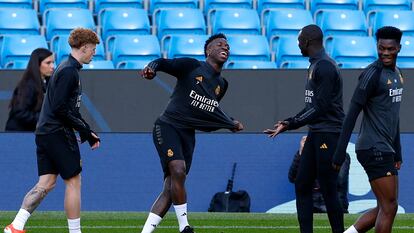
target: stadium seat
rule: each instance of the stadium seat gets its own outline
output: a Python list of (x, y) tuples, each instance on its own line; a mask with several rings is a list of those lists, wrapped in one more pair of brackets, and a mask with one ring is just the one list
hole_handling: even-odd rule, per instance
[(267, 37), (270, 42), (274, 36), (287, 35), (293, 35), (297, 37), (300, 30), (305, 26), (313, 23), (312, 17), (309, 11), (298, 9), (286, 9), (282, 10), (278, 9), (273, 9), (269, 11), (267, 10), (263, 12), (265, 16), (267, 11), (268, 13), (267, 17), (261, 22), (264, 23), (265, 31)]
[[(152, 35), (119, 35), (112, 38), (108, 38), (108, 42), (107, 47), (111, 53), (114, 66), (117, 67), (120, 62), (132, 60), (152, 60), (161, 57), (160, 45), (156, 36)], [(114, 40), (113, 41), (109, 47), (110, 40)]]
[(48, 48), (47, 43), (44, 37), (40, 35), (13, 35), (11, 36), (1, 36), (0, 40), (1, 45), (1, 49), (0, 54), (1, 54), (0, 65), (3, 66), (10, 62), (14, 62), (18, 60), (28, 60), (33, 50), (37, 48)]
[(250, 60), (267, 61), (271, 61), (271, 55), (268, 43), (265, 36), (259, 35), (228, 35), (227, 38), (228, 43), (230, 46), (230, 54), (229, 61), (242, 60)]
[(228, 69), (277, 69), (276, 63), (275, 63), (271, 61), (256, 61), (258, 60), (249, 61), (245, 60), (247, 61), (231, 61), (227, 63), (226, 64), (225, 68)]
[(331, 57), (337, 61), (337, 63), (351, 62), (371, 62), (377, 59), (376, 43), (374, 38), (370, 37), (358, 36), (337, 36), (335, 37), (328, 37), (325, 42), (325, 46), (327, 50)]
[(244, 8), (253, 9), (253, 0), (205, 0), (204, 3), (204, 11), (205, 15), (208, 15), (208, 12), (213, 9), (224, 8)]
[(398, 55), (397, 61), (397, 65), (402, 68), (414, 68), (414, 37), (410, 36), (403, 36), (401, 40), (401, 50), (399, 54)]
[(372, 35), (375, 35), (375, 32), (380, 28), (384, 26), (393, 26), (397, 27), (402, 31), (404, 32), (404, 35), (410, 36), (414, 36), (414, 12), (412, 11), (393, 11), (389, 10), (391, 11), (378, 11), (373, 15), (372, 32), (371, 30)]
[(257, 0), (257, 10), (259, 15), (261, 16), (263, 11), (263, 10), (270, 9), (278, 8), (281, 9), (291, 8), (298, 9), (305, 9), (306, 7), (306, 1), (304, 0)]
[[(67, 58), (71, 51), (71, 48), (68, 42), (69, 35), (59, 35), (54, 37), (53, 37), (50, 43), (50, 47), (51, 49), (55, 54), (56, 60), (56, 64), (60, 64), (63, 60)], [(93, 59), (94, 60), (105, 60), (105, 52), (102, 40), (101, 39), (101, 43), (97, 45), (96, 49), (96, 53)]]
[(153, 15), (153, 22), (156, 26), (155, 31), (158, 36), (160, 40), (166, 35), (177, 34), (206, 34), (206, 26), (203, 14), (200, 9), (183, 8), (178, 9), (170, 9), (156, 10)]
[(94, 0), (94, 13), (97, 14), (103, 9), (108, 8), (144, 8), (144, 1), (142, 0)]
[(252, 9), (236, 8), (227, 8), (225, 9), (214, 9), (209, 12), (208, 19), (208, 26), (211, 31), (209, 34), (223, 33), (227, 35), (230, 34), (249, 34), (260, 35), (261, 33), (260, 19), (256, 11)]
[(301, 59), (297, 58), (299, 60), (288, 60), (284, 61), (281, 63), (279, 68), (284, 69), (308, 69), (310, 65), (310, 63), (308, 59), (306, 58)]
[(39, 11), (41, 14), (46, 10), (52, 8), (80, 8), (87, 9), (88, 7), (88, 1), (86, 0), (39, 0)]
[(205, 60), (204, 49), (205, 40), (209, 39), (207, 35), (173, 35), (168, 39), (169, 43), (162, 46), (162, 50), (165, 58), (191, 57), (200, 60)]
[(43, 24), (46, 28), (46, 38), (48, 41), (52, 39), (52, 37), (56, 35), (69, 34), (72, 29), (79, 27), (88, 28), (94, 30), (96, 29), (92, 14), (89, 10), (85, 9), (49, 9), (44, 12), (43, 19)]
[(349, 61), (339, 62), (338, 65), (340, 68), (345, 69), (360, 69), (365, 68), (373, 62), (375, 61), (373, 60), (371, 61)]
[(152, 61), (153, 60), (127, 60), (119, 63), (118, 64), (116, 68), (119, 69), (135, 69), (133, 70), (139, 69), (143, 69), (148, 63)]
[(21, 34), (40, 35), (40, 25), (37, 16), (36, 12), (32, 9), (16, 8), (0, 8), (0, 35), (15, 34)]
[(5, 63), (4, 69), (26, 69), (27, 67), (28, 61), (29, 63), (29, 58), (23, 60), (19, 60), (8, 62), (6, 65)]
[(364, 0), (363, 3), (363, 9), (366, 14), (367, 14), (371, 11), (382, 10), (411, 10), (411, 1), (409, 0)]
[(359, 0), (312, 0), (310, 5), (310, 9), (312, 13), (314, 13), (322, 9), (337, 9), (342, 10), (346, 9), (351, 10), (358, 10), (359, 6)]
[(94, 59), (91, 63), (83, 65), (83, 69), (114, 69), (114, 66), (112, 61), (106, 60), (102, 60), (94, 61)]
[(149, 10), (149, 14), (152, 14), (156, 9), (175, 8), (199, 8), (199, 1), (197, 0), (152, 0), (150, 1)]
[(0, 8), (33, 8), (33, 1), (31, 0), (0, 0)]
[(281, 67), (282, 63), (289, 61), (304, 60), (304, 59), (302, 55), (298, 46), (298, 43), (297, 36), (290, 35), (286, 35), (286, 36), (275, 37), (273, 41), (272, 42), (271, 49), (273, 50), (271, 51), (275, 53), (275, 59), (278, 66), (279, 67)]
[(102, 37), (105, 41), (108, 36), (123, 34), (150, 34), (151, 32), (149, 20), (147, 12), (143, 9), (129, 8), (109, 8), (101, 10), (98, 16), (98, 25), (100, 25)]
[(325, 37), (329, 36), (342, 35), (347, 35), (368, 36), (368, 28), (366, 23), (365, 16), (362, 11), (350, 10), (322, 10), (318, 12), (316, 23), (321, 27)]

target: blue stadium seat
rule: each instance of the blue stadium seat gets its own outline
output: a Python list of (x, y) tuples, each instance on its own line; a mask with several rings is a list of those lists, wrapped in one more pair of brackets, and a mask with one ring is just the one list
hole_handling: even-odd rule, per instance
[[(53, 37), (50, 43), (50, 47), (51, 49), (55, 54), (56, 60), (56, 64), (60, 64), (63, 60), (67, 58), (71, 51), (71, 48), (68, 42), (69, 35), (59, 35), (54, 37)], [(93, 59), (94, 60), (105, 60), (105, 52), (102, 40), (101, 39), (101, 43), (97, 45), (96, 49), (96, 53)]]
[(133, 70), (139, 69), (143, 69), (146, 65), (152, 61), (153, 60), (127, 60), (119, 63), (118, 64), (116, 68), (119, 69), (135, 69)]
[(404, 35), (407, 35), (414, 36), (414, 12), (412, 11), (393, 11), (389, 10), (391, 11), (376, 11), (373, 17), (372, 30), (372, 35), (375, 35), (375, 32), (380, 28), (384, 26), (393, 26), (397, 27), (404, 32)]
[(49, 41), (52, 37), (56, 35), (69, 34), (72, 29), (79, 27), (88, 28), (94, 30), (96, 29), (92, 14), (89, 10), (85, 9), (78, 9), (72, 8), (74, 9), (50, 9), (45, 11), (43, 17), (43, 24), (46, 28), (46, 39)]
[(414, 68), (414, 37), (410, 36), (403, 36), (401, 40), (401, 50), (399, 54), (398, 53), (397, 64), (400, 68)]
[(341, 9), (358, 10), (359, 6), (359, 0), (312, 0), (310, 6), (311, 12), (315, 13), (316, 12), (321, 9)]
[(40, 25), (37, 16), (36, 12), (32, 9), (16, 8), (0, 8), (0, 35), (9, 34), (23, 34), (40, 35)]
[(162, 39), (164, 35), (179, 34), (206, 34), (206, 26), (203, 14), (199, 9), (183, 8), (178, 9), (168, 9), (158, 10), (154, 12), (153, 17), (153, 22), (156, 27), (156, 31), (159, 39)]
[(299, 60), (287, 60), (281, 63), (279, 68), (284, 69), (308, 69), (310, 65), (310, 63), (308, 59), (306, 58), (302, 58), (304, 59), (296, 58)]
[(46, 10), (52, 8), (80, 8), (87, 9), (88, 7), (88, 0), (39, 0), (39, 12), (42, 13)]
[(108, 49), (111, 53), (113, 62), (116, 68), (120, 62), (132, 60), (152, 60), (161, 57), (160, 45), (156, 36), (152, 35), (119, 35), (107, 40), (113, 40), (112, 45), (107, 44)]
[(94, 13), (97, 14), (103, 9), (108, 8), (144, 8), (144, 1), (142, 0), (94, 0)]
[(261, 33), (260, 19), (256, 11), (252, 9), (236, 8), (228, 8), (224, 9), (214, 9), (209, 12), (208, 19), (208, 25), (212, 32), (212, 34), (220, 33), (229, 34), (251, 34), (260, 35)]
[(83, 69), (113, 69), (115, 68), (112, 61), (106, 60), (101, 60), (95, 61), (94, 59), (91, 63), (83, 65)]
[(366, 23), (365, 16), (362, 11), (352, 10), (322, 10), (318, 12), (316, 23), (321, 27), (321, 28), (325, 36), (346, 35), (351, 35), (368, 36), (368, 28)]
[(98, 16), (98, 23), (101, 27), (102, 37), (105, 41), (108, 36), (123, 34), (150, 34), (151, 32), (149, 20), (147, 12), (143, 9), (129, 8), (108, 8), (101, 11)]
[(275, 59), (278, 66), (279, 67), (281, 67), (282, 63), (289, 61), (304, 60), (303, 56), (302, 55), (298, 46), (298, 43), (297, 36), (290, 35), (286, 35), (286, 36), (275, 37), (272, 43), (271, 49), (275, 54)]
[(382, 10), (411, 10), (411, 1), (409, 0), (364, 0), (363, 3), (363, 9), (366, 14), (371, 11)]
[(33, 1), (31, 0), (0, 0), (0, 8), (33, 8)]
[(1, 49), (0, 54), (1, 54), (0, 63), (1, 66), (5, 66), (5, 64), (19, 60), (28, 60), (33, 50), (37, 48), (48, 48), (47, 43), (44, 36), (38, 35), (13, 35), (11, 36), (1, 36), (0, 40), (1, 45)]
[(256, 60), (250, 61), (245, 60), (247, 61), (242, 60), (244, 61), (231, 61), (227, 63), (226, 62), (225, 68), (228, 69), (277, 69), (276, 63), (275, 63), (271, 61), (258, 61)]
[(277, 9), (272, 10), (268, 11), (268, 16), (262, 21), (264, 28), (265, 26), (266, 36), (270, 42), (274, 36), (287, 35), (293, 35), (297, 37), (300, 30), (306, 25), (313, 24), (313, 20), (311, 15), (309, 11), (298, 9), (285, 9), (283, 10)]
[(205, 0), (204, 3), (204, 11), (205, 15), (208, 15), (208, 12), (213, 9), (224, 8), (245, 8), (252, 9), (253, 7), (253, 0)]
[(26, 69), (27, 67), (28, 61), (29, 63), (29, 58), (23, 60), (19, 60), (8, 62), (6, 65), (5, 63), (4, 69)]
[(306, 1), (304, 0), (258, 0), (257, 3), (257, 10), (259, 15), (261, 16), (263, 11), (263, 10), (270, 9), (278, 8), (281, 9), (291, 8), (298, 9), (305, 9), (306, 7)]
[(337, 36), (335, 37), (328, 37), (325, 42), (325, 46), (327, 50), (331, 57), (337, 61), (337, 63), (353, 62), (374, 62), (377, 58), (376, 43), (373, 37), (356, 36)]
[(197, 0), (152, 0), (150, 1), (149, 10), (149, 14), (151, 14), (157, 9), (163, 8), (161, 9), (170, 8), (199, 8), (199, 1)]
[(349, 61), (339, 62), (338, 65), (340, 68), (345, 69), (360, 69), (365, 68), (371, 64), (374, 60), (370, 61)]
[(265, 36), (259, 35), (230, 35), (226, 37), (230, 48), (230, 54), (229, 61), (242, 60), (252, 60), (267, 61), (271, 61), (271, 55), (268, 43)]
[(209, 39), (207, 35), (172, 35), (170, 39), (169, 38), (169, 43), (162, 46), (162, 50), (164, 54), (164, 57), (169, 58), (187, 57), (191, 57), (200, 60), (205, 60), (204, 49), (205, 40)]

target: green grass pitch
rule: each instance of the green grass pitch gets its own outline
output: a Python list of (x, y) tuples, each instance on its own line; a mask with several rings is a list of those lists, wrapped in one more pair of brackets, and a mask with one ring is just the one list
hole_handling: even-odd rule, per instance
[[(194, 226), (197, 233), (294, 233), (299, 232), (296, 215), (286, 214), (238, 213), (195, 213), (189, 212), (189, 222)], [(139, 212), (82, 212), (82, 233), (139, 233), (147, 217), (147, 213)], [(35, 212), (28, 222), (26, 226), (27, 233), (64, 233), (68, 232), (66, 219), (63, 212)], [(405, 233), (414, 232), (414, 214), (401, 214), (397, 216), (394, 224), (393, 233)], [(154, 233), (178, 233), (178, 227), (174, 213), (169, 213)], [(326, 214), (316, 214), (314, 218), (314, 233), (329, 233), (330, 231), (328, 220)], [(16, 212), (4, 211), (0, 211), (0, 225), (1, 229), (12, 221)], [(352, 224), (359, 215), (345, 215), (345, 225), (348, 226)]]

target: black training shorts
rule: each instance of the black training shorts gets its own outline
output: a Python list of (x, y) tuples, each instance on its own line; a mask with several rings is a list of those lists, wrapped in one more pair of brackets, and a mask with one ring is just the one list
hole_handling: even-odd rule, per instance
[(77, 140), (73, 130), (66, 129), (62, 129), (50, 134), (42, 135), (36, 135), (37, 154), (38, 174), (39, 176), (49, 174), (60, 174), (63, 179), (69, 179), (79, 174), (82, 170), (80, 153)]
[(161, 164), (164, 174), (164, 178), (170, 175), (168, 167), (168, 162), (175, 160), (184, 160), (186, 167), (186, 174), (188, 174), (191, 166), (193, 153), (195, 145), (195, 129), (187, 129), (177, 128), (158, 119), (154, 124), (153, 133), (153, 138), (154, 144), (158, 152), (160, 159)]
[(382, 152), (375, 149), (370, 149), (368, 150), (360, 150), (356, 151), (358, 160), (365, 170), (368, 176), (370, 182), (373, 180), (383, 177), (395, 175), (398, 175), (398, 171), (395, 167), (395, 154), (391, 152)]

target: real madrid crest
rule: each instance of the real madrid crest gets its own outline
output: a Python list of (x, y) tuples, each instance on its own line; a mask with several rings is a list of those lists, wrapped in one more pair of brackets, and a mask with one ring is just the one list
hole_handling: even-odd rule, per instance
[(167, 151), (167, 155), (168, 157), (172, 157), (174, 155), (174, 151), (173, 153), (172, 149), (168, 149)]
[(220, 85), (218, 85), (215, 90), (215, 94), (218, 96), (219, 95), (221, 90)]

